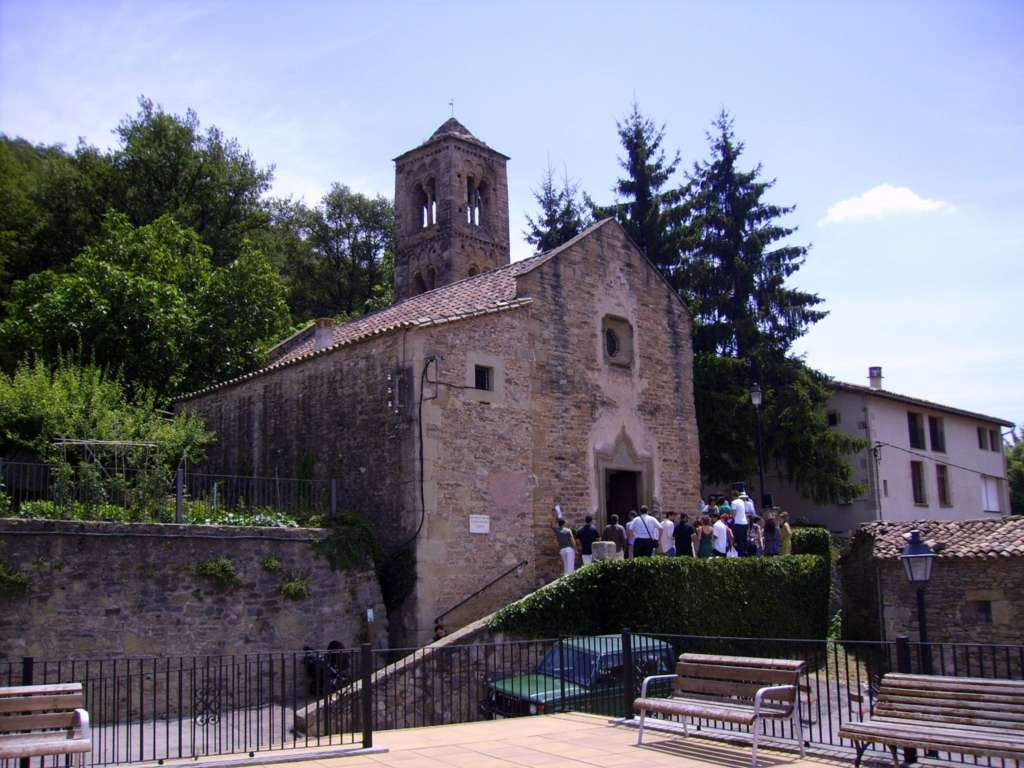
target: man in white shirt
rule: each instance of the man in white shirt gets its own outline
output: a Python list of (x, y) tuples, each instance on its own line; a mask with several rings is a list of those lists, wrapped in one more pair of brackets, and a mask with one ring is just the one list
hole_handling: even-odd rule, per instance
[(731, 507), (733, 515), (733, 522), (732, 531), (737, 551), (740, 556), (746, 555), (746, 550), (748, 526), (748, 519), (744, 497), (746, 497), (746, 492), (740, 492), (731, 503)]
[(633, 547), (634, 557), (649, 556), (653, 554), (662, 526), (649, 512), (647, 506), (641, 506), (639, 515), (630, 523), (630, 529), (633, 535)]
[(669, 556), (675, 556), (676, 552), (674, 536), (674, 530), (675, 526), (674, 519), (674, 513), (670, 512), (666, 512), (664, 516), (665, 519), (661, 521), (661, 531), (659, 537), (659, 552)]
[(729, 548), (733, 546), (733, 533), (725, 522), (729, 513), (723, 512), (713, 526), (713, 556), (726, 556), (728, 552)]

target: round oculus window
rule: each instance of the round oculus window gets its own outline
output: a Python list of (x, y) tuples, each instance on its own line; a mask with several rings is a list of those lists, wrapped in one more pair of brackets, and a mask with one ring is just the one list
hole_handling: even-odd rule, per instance
[(618, 335), (614, 329), (609, 328), (605, 330), (605, 343), (607, 356), (614, 359), (619, 353), (621, 349), (621, 343)]

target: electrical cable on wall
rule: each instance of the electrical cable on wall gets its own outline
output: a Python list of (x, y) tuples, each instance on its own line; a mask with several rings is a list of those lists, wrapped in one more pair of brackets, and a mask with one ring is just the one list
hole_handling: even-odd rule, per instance
[[(989, 473), (955, 464), (950, 462), (940, 461), (935, 457), (924, 454), (896, 445), (881, 441), (874, 442), (874, 449), (878, 449), (882, 447), (889, 447), (917, 457), (969, 472), (982, 476), (991, 476)], [(880, 461), (880, 450), (878, 456)]]
[(420, 511), (420, 519), (416, 529), (408, 540), (399, 545), (395, 550), (401, 550), (413, 543), (418, 537), (425, 523), (425, 487), (424, 464), (423, 404), (425, 399), (425, 384), (428, 383), (427, 374), (431, 363), (436, 363), (436, 357), (430, 356), (424, 363), (421, 375), (417, 412), (418, 442), (418, 463)]
[(478, 387), (472, 386), (460, 385), (442, 381), (438, 379), (432, 380), (428, 378), (429, 365), (438, 363), (438, 355), (432, 355), (426, 359), (421, 374), (419, 398), (417, 413), (417, 423), (419, 446), (418, 454), (420, 519), (416, 529), (408, 540), (399, 545), (396, 549), (401, 550), (414, 542), (418, 537), (424, 526), (426, 510), (425, 505), (425, 468), (423, 418), (423, 404), (425, 400), (425, 385), (443, 386), (453, 389), (474, 390)]

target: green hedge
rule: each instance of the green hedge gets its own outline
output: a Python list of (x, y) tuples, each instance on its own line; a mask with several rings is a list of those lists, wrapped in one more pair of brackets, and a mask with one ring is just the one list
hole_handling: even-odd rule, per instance
[(489, 624), (490, 629), (531, 637), (554, 637), (560, 635), (613, 633), (627, 627), (639, 632), (739, 637), (824, 638), (828, 630), (829, 614), (830, 561), (816, 556), (796, 555), (784, 557), (727, 559), (721, 558), (660, 557), (599, 561), (547, 585), (499, 611)]
[(792, 531), (792, 554), (808, 554), (821, 556), (830, 562), (832, 558), (832, 539), (828, 529), (821, 527), (798, 527)]

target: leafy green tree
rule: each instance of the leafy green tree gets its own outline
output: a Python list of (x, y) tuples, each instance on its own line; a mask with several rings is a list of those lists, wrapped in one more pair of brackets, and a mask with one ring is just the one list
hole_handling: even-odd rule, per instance
[(102, 238), (79, 254), (66, 271), (44, 270), (14, 284), (0, 328), (0, 342), (8, 370), (29, 354), (54, 364), (66, 353), (75, 352), (105, 368), (119, 371), (133, 387), (152, 388), (163, 397), (222, 380), (258, 364), (266, 344), (288, 323), (283, 284), (263, 256), (250, 248), (227, 266), (215, 269), (210, 261), (210, 250), (195, 233), (166, 215), (145, 226), (134, 228), (123, 213), (106, 216)]
[(281, 269), (288, 286), (293, 315), (298, 321), (327, 316), (353, 317), (391, 302), (394, 241), (393, 237), (394, 213), (392, 203), (384, 197), (371, 198), (352, 191), (344, 185), (335, 184), (317, 207), (312, 209), (290, 201), (277, 201), (274, 207), (275, 238), (285, 254)]
[(44, 269), (62, 269), (101, 231), (103, 214), (106, 210), (112, 166), (107, 158), (91, 147), (81, 143), (73, 155), (59, 146), (33, 145), (24, 140), (0, 136), (0, 275), (0, 300), (7, 295), (12, 282)]
[(701, 441), (702, 473), (712, 482), (730, 482), (756, 472), (755, 413), (749, 399), (750, 386), (757, 381), (766, 393), (762, 409), (766, 455), (776, 461), (803, 492), (818, 501), (848, 499), (860, 493), (845, 456), (863, 446), (861, 441), (827, 427), (825, 412), (830, 393), (827, 379), (790, 354), (792, 343), (826, 313), (817, 308), (821, 298), (790, 286), (789, 281), (805, 260), (808, 248), (787, 242), (796, 230), (779, 222), (794, 208), (771, 204), (763, 198), (775, 181), (762, 179), (760, 165), (745, 171), (737, 165), (744, 146), (734, 138), (731, 118), (723, 111), (712, 125), (709, 160), (695, 164), (688, 176), (683, 207), (685, 218), (677, 261), (667, 269), (668, 276), (690, 305), (694, 321), (695, 396)]
[(540, 213), (535, 219), (527, 215), (528, 227), (524, 232), (527, 242), (535, 246), (538, 253), (550, 250), (570, 240), (592, 223), (592, 217), (584, 199), (581, 198), (578, 184), (570, 179), (566, 172), (560, 184), (555, 179), (553, 170), (549, 164), (543, 176), (540, 188), (532, 192), (540, 208)]
[(184, 116), (170, 114), (147, 98), (141, 97), (137, 114), (122, 121), (116, 131), (121, 145), (113, 152), (114, 184), (111, 206), (127, 214), (136, 226), (146, 225), (166, 214), (172, 214), (179, 223), (194, 230), (211, 250), (214, 265), (226, 265), (240, 255), (244, 241), (266, 225), (267, 213), (261, 197), (269, 188), (273, 177), (272, 168), (259, 169), (250, 154), (233, 139), (227, 139), (215, 126), (202, 131), (196, 113), (189, 109)]
[(669, 159), (662, 147), (665, 129), (640, 112), (638, 104), (634, 101), (630, 113), (616, 125), (625, 156), (619, 162), (627, 175), (617, 181), (615, 191), (621, 202), (608, 206), (591, 205), (595, 219), (613, 216), (620, 222), (643, 253), (663, 272), (668, 272), (677, 264), (680, 190), (669, 184), (681, 160), (678, 151)]
[(1018, 515), (1024, 515), (1024, 439), (1019, 439), (1010, 447), (1006, 449), (1007, 459), (1007, 473), (1010, 495), (1011, 514)]

